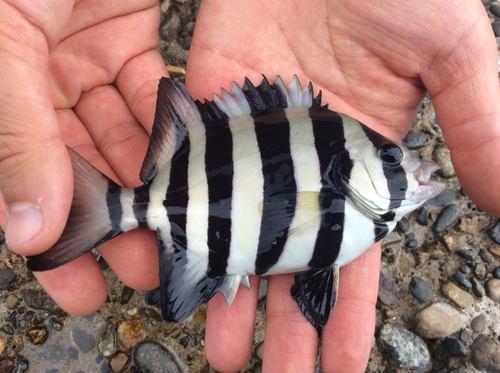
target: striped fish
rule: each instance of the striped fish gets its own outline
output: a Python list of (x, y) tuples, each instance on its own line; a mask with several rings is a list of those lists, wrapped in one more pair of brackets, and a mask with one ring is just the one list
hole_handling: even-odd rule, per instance
[(160, 80), (155, 119), (150, 142), (140, 173), (144, 185), (131, 189), (121, 187), (103, 175), (69, 148), (75, 176), (73, 203), (68, 222), (60, 240), (50, 250), (27, 259), (28, 268), (34, 271), (50, 270), (70, 261), (123, 232), (138, 228), (157, 231), (160, 259), (161, 314), (168, 321), (181, 322), (217, 292), (222, 292), (230, 306), (241, 283), (249, 287), (248, 274), (267, 275), (294, 272), (295, 280), (291, 293), (306, 317), (319, 331), (326, 323), (336, 300), (339, 267), (350, 262), (390, 232), (402, 217), (442, 191), (445, 186), (429, 179), (437, 165), (418, 159), (402, 146), (382, 136), (354, 119), (330, 110), (321, 104), (321, 92), (314, 98), (312, 84), (303, 90), (296, 76), (288, 87), (279, 77), (272, 85), (265, 78), (256, 88), (247, 78), (242, 88), (233, 83), (232, 90), (205, 102), (194, 101), (183, 87), (166, 78)]

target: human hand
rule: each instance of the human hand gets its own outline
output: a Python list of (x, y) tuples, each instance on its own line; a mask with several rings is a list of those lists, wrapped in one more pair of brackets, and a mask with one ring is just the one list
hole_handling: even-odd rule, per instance
[[(159, 77), (165, 74), (163, 61), (157, 52), (159, 13), (157, 1), (138, 0), (97, 2), (86, 0), (75, 2), (52, 0), (34, 5), (28, 2), (11, 0), (0, 4), (0, 224), (6, 232), (6, 241), (10, 249), (24, 256), (37, 254), (52, 246), (63, 230), (70, 207), (73, 186), (71, 166), (65, 144), (75, 149), (106, 174), (127, 187), (140, 185), (139, 171), (147, 146), (152, 125)], [(61, 307), (73, 314), (87, 314), (95, 311), (104, 303), (107, 293), (106, 284), (94, 256), (90, 253), (54, 271), (35, 273), (42, 286)], [(137, 289), (150, 289), (158, 286), (156, 239), (154, 235), (135, 231), (124, 235), (100, 247), (101, 253), (125, 284)]]
[[(207, 98), (221, 86), (229, 90), (232, 79), (242, 85), (244, 75), (257, 84), (264, 73), (271, 81), (279, 74), (287, 85), (296, 73), (303, 85), (312, 80), (315, 90), (323, 90), (323, 103), (329, 103), (331, 109), (350, 115), (390, 138), (400, 141), (409, 129), (426, 90), (430, 94), (458, 176), (464, 188), (479, 207), (494, 214), (500, 214), (500, 201), (496, 193), (500, 184), (500, 117), (496, 45), (488, 19), (480, 0), (444, 2), (438, 0), (401, 2), (388, 0), (376, 2), (356, 2), (345, 0), (290, 2), (204, 0), (201, 6), (188, 60), (187, 88), (195, 98)], [(322, 364), (324, 372), (361, 372), (365, 370), (373, 338), (380, 257), (379, 245), (375, 246), (361, 257), (341, 269), (338, 301), (322, 334)], [(282, 275), (269, 277), (266, 308), (267, 318), (263, 371), (314, 371), (318, 343), (316, 331), (306, 320), (288, 292), (294, 277)], [(253, 277), (250, 291), (241, 290), (229, 309), (221, 295), (215, 296), (209, 304), (206, 332), (206, 354), (212, 365), (222, 372), (238, 371), (249, 361), (253, 340), (258, 279)]]

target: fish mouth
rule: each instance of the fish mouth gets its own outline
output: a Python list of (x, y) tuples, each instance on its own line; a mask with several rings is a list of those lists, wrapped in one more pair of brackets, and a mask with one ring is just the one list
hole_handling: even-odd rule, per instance
[(429, 161), (421, 160), (420, 167), (416, 170), (414, 174), (415, 178), (419, 184), (419, 192), (427, 199), (434, 198), (446, 188), (446, 185), (431, 178), (433, 172), (440, 169), (439, 165)]

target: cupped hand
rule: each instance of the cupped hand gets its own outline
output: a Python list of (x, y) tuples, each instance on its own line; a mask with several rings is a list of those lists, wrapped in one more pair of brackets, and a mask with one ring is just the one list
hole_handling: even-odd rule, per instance
[[(157, 1), (134, 0), (101, 2), (92, 0), (71, 1), (53, 0), (32, 4), (24, 1), (8, 0), (0, 3), (0, 198), (0, 224), (6, 233), (6, 242), (10, 249), (24, 256), (37, 254), (45, 250), (55, 242), (64, 228), (72, 198), (72, 171), (65, 144), (72, 147), (102, 171), (124, 186), (140, 186), (138, 173), (147, 145), (153, 119), (158, 79), (165, 74), (163, 61), (157, 52), (159, 16)], [(104, 301), (107, 293), (105, 281), (91, 253), (58, 269), (36, 275), (42, 285), (59, 305), (72, 314), (87, 314), (98, 309)], [(100, 248), (103, 255), (121, 279), (129, 286), (140, 289), (157, 287), (157, 250), (154, 235), (131, 232)]]
[[(245, 75), (258, 84), (264, 73), (271, 81), (279, 74), (287, 84), (296, 73), (304, 86), (311, 80), (316, 91), (323, 90), (323, 103), (329, 103), (331, 109), (348, 114), (389, 137), (399, 141), (409, 129), (426, 90), (430, 94), (460, 181), (471, 198), (482, 208), (494, 214), (500, 214), (500, 199), (497, 192), (500, 187), (500, 114), (496, 45), (488, 19), (480, 1), (404, 1), (391, 0), (375, 1), (324, 0), (300, 1), (242, 1), (204, 0), (200, 8), (188, 62), (186, 86), (195, 99), (209, 97), (221, 87), (229, 89), (232, 80), (242, 85)], [(364, 372), (373, 339), (380, 254), (378, 245), (341, 270), (338, 302), (323, 332), (322, 347), (322, 364), (324, 372)], [(290, 275), (269, 277), (266, 308), (267, 316), (263, 371), (306, 372), (314, 370), (318, 342), (315, 330), (307, 322), (288, 292), (293, 279)], [(250, 292), (242, 289), (231, 307), (226, 308), (222, 297), (218, 295), (210, 302), (207, 321), (206, 350), (208, 359), (215, 368), (223, 372), (238, 371), (248, 362), (252, 348), (258, 280), (254, 278)]]

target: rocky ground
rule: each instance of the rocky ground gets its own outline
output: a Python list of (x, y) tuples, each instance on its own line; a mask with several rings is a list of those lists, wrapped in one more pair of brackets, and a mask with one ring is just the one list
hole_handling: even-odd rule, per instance
[[(405, 144), (425, 158), (435, 160), (442, 168), (437, 177), (449, 187), (439, 196), (399, 223), (396, 230), (384, 240), (377, 315), (376, 342), (373, 347), (367, 372), (461, 372), (500, 372), (500, 223), (498, 218), (487, 215), (478, 209), (462, 190), (455, 175), (430, 99), (426, 98)], [(175, 325), (162, 322), (157, 304), (158, 292), (136, 292), (126, 287), (102, 264), (110, 288), (107, 302), (98, 313), (87, 317), (75, 317), (67, 315), (53, 303), (26, 268), (21, 258), (9, 252), (0, 231), (0, 373), (45, 372), (125, 372), (130, 373), (161, 372), (210, 372), (203, 350), (206, 307), (201, 307), (189, 321)], [(172, 74), (181, 82), (200, 0), (167, 0), (162, 3), (161, 52)], [(265, 279), (261, 289), (252, 361), (242, 372), (260, 372), (264, 331)], [(483, 0), (494, 30), (500, 36), (500, 5)]]

